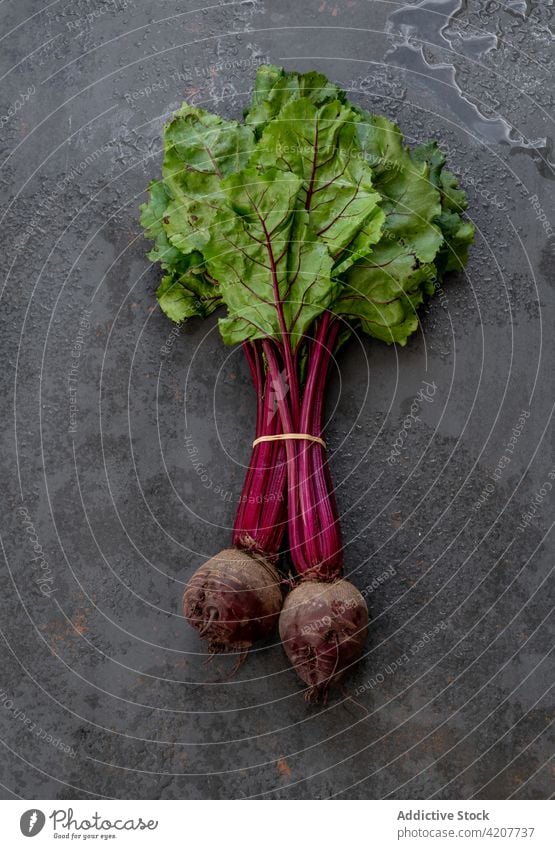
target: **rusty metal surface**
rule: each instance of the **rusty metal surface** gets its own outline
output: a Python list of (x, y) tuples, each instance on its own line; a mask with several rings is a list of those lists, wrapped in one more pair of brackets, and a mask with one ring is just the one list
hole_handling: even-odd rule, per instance
[[(446, 2), (402, 8), (399, 4), (340, 0), (218, 2), (202, 8), (190, 2), (63, 0), (40, 7), (30, 0), (10, 0), (0, 7), (3, 79), (1, 98), (3, 293), (2, 533), (5, 561), (1, 574), (0, 779), (4, 798), (467, 798), (544, 798), (552, 794), (552, 647), (553, 487), (554, 235), (549, 4), (499, 4)], [(184, 98), (237, 118), (246, 103), (257, 63), (268, 60), (304, 71), (316, 67), (349, 90), (353, 99), (398, 121), (412, 141), (438, 136), (467, 190), (478, 237), (466, 275), (450, 281), (422, 314), (422, 330), (404, 350), (356, 341), (343, 351), (330, 395), (337, 402), (327, 433), (343, 524), (349, 575), (367, 597), (373, 618), (365, 656), (340, 692), (323, 707), (306, 706), (276, 637), (253, 653), (231, 680), (232, 658), (206, 663), (202, 645), (183, 621), (179, 603), (184, 584), (198, 564), (226, 546), (249, 452), (254, 401), (243, 357), (220, 343), (215, 319), (174, 332), (153, 301), (159, 273), (147, 262), (137, 211), (148, 181), (159, 173), (162, 123)]]

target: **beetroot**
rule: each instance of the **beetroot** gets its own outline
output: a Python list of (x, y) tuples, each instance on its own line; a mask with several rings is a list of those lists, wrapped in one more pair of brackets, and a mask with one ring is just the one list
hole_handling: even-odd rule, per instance
[[(368, 611), (363, 597), (350, 582), (343, 579), (343, 556), (339, 517), (327, 461), (325, 443), (309, 439), (304, 442), (287, 441), (286, 447), (288, 498), (288, 531), (291, 561), (302, 580), (286, 599), (280, 618), (280, 635), (287, 655), (299, 676), (308, 687), (305, 697), (309, 700), (325, 699), (330, 687), (339, 681), (345, 670), (356, 662), (362, 653), (368, 629)], [(327, 311), (316, 323), (314, 337), (307, 341), (306, 374), (302, 393), (284, 392), (280, 384), (283, 367), (272, 348), (264, 348), (274, 387), (284, 432), (298, 431), (321, 438), (323, 431), (324, 392), (331, 359), (340, 335), (340, 323)]]
[[(257, 641), (266, 637), (276, 625), (283, 598), (280, 577), (274, 566), (277, 561), (286, 526), (286, 506), (285, 493), (286, 479), (285, 452), (283, 441), (262, 441), (254, 445), (239, 504), (232, 533), (232, 547), (225, 550), (202, 565), (191, 578), (183, 596), (183, 608), (186, 619), (208, 643), (209, 652), (246, 651)], [(269, 379), (264, 370), (261, 346), (257, 343), (244, 343), (243, 349), (251, 371), (257, 402), (255, 437), (275, 436), (281, 432), (280, 416), (276, 415)]]
[(282, 603), (279, 574), (268, 560), (234, 548), (229, 548), (212, 558), (200, 567), (191, 578), (183, 596), (183, 608), (186, 619), (208, 643), (210, 653), (230, 651), (247, 651), (254, 642), (267, 637), (276, 626)]
[(329, 688), (338, 682), (344, 673), (361, 656), (368, 629), (368, 612), (364, 598), (349, 581), (343, 579), (330, 583), (315, 581), (304, 581), (288, 595), (282, 610), (279, 623), (280, 636), (287, 656), (299, 676), (309, 686), (304, 696), (308, 700), (325, 699)]

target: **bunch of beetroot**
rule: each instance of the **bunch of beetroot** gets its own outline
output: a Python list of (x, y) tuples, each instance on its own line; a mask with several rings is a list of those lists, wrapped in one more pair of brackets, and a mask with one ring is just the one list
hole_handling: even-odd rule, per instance
[[(473, 225), (462, 217), (466, 201), (435, 142), (408, 148), (397, 125), (348, 102), (345, 93), (317, 73), (287, 73), (275, 66), (261, 66), (244, 123), (232, 122), (185, 103), (165, 127), (162, 179), (150, 184), (150, 201), (142, 207), (142, 224), (156, 245), (148, 256), (165, 270), (157, 295), (162, 310), (175, 322), (225, 309), (218, 325), (226, 345), (242, 344), (257, 396), (255, 440), (229, 548), (200, 567), (190, 580), (183, 599), (185, 617), (208, 643), (210, 652), (235, 651), (241, 657), (256, 641), (267, 637), (277, 624), (286, 653), (307, 688), (306, 697), (318, 699), (361, 656), (368, 627), (368, 612), (362, 595), (343, 575), (343, 557), (339, 518), (326, 457), (323, 423), (327, 375), (336, 352), (355, 327), (378, 340), (403, 345), (418, 326), (417, 308), (436, 288), (445, 273), (463, 267), (473, 236)], [(284, 600), (286, 583), (278, 572), (279, 555), (285, 548), (299, 578)]]

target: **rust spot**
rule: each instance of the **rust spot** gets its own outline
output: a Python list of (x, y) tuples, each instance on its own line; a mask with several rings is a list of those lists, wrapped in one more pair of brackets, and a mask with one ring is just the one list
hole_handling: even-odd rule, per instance
[(85, 623), (86, 621), (84, 614), (78, 614), (72, 621), (73, 626), (78, 633), (83, 634), (87, 632), (88, 628)]
[(83, 647), (83, 642), (79, 639), (79, 635), (85, 634), (88, 630), (86, 615), (89, 610), (76, 614), (70, 621), (55, 619), (49, 621), (41, 627), (45, 634), (51, 653), (57, 657), (66, 655), (77, 656)]
[(333, 17), (337, 17), (339, 11), (339, 7), (334, 5), (334, 6), (330, 5), (324, 0), (319, 7), (319, 12), (328, 11)]
[(280, 775), (286, 777), (292, 777), (292, 771), (287, 762), (285, 758), (279, 757), (276, 762), (277, 769)]

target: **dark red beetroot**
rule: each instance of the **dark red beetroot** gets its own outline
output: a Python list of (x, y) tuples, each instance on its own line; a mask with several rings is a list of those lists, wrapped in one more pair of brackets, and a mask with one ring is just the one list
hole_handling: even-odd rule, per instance
[[(308, 439), (286, 441), (288, 496), (288, 530), (290, 556), (302, 582), (287, 597), (280, 617), (279, 630), (286, 653), (298, 675), (308, 687), (305, 697), (309, 700), (325, 699), (329, 688), (339, 681), (344, 672), (357, 661), (362, 653), (368, 629), (368, 611), (363, 597), (351, 583), (343, 579), (343, 556), (339, 518), (327, 462), (325, 444)], [(326, 312), (317, 323), (313, 340), (307, 340), (306, 375), (302, 394), (297, 385), (297, 374), (280, 361), (271, 346), (264, 347), (269, 372), (274, 384), (283, 431), (321, 437), (323, 432), (324, 394), (329, 364), (339, 337), (340, 325)], [(283, 386), (283, 372), (287, 376), (287, 387)]]
[(278, 574), (274, 567), (265, 559), (234, 548), (228, 548), (209, 560), (195, 572), (188, 584), (183, 597), (183, 608), (186, 619), (208, 643), (210, 653), (230, 651), (246, 652), (253, 643), (268, 636), (277, 624), (283, 598)]
[[(253, 449), (236, 516), (232, 536), (232, 546), (212, 558), (197, 570), (190, 580), (183, 597), (183, 608), (186, 619), (207, 642), (210, 653), (232, 651), (245, 652), (257, 641), (266, 638), (276, 625), (283, 599), (280, 577), (273, 564), (277, 561), (286, 525), (286, 501), (284, 496), (286, 482), (285, 451), (283, 442), (271, 440), (257, 443)], [(281, 434), (281, 418), (276, 414), (274, 397), (265, 370), (260, 343), (245, 343), (243, 347), (251, 371), (257, 400), (256, 437)]]
[(287, 597), (282, 610), (279, 623), (280, 636), (287, 656), (299, 676), (309, 686), (304, 698), (316, 701), (327, 696), (328, 689), (339, 681), (343, 673), (361, 656), (368, 631), (368, 612), (364, 598), (350, 582), (342, 579), (331, 583), (306, 581), (297, 586)]

